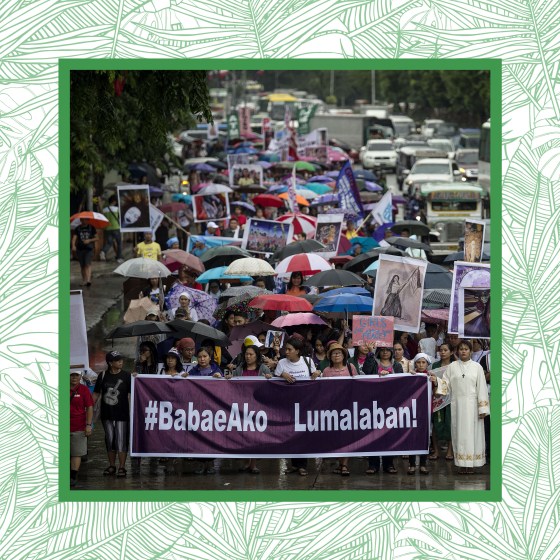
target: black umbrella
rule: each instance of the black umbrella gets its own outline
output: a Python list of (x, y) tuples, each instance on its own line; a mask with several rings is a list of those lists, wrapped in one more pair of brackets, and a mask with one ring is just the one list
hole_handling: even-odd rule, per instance
[(217, 346), (227, 347), (230, 343), (228, 337), (221, 331), (203, 323), (180, 319), (176, 319), (167, 323), (171, 328), (170, 330), (175, 338), (180, 338), (189, 337), (194, 339), (198, 345), (206, 339), (211, 339)]
[(390, 237), (384, 240), (393, 245), (398, 246), (415, 249), (421, 249), (427, 252), (433, 252), (429, 245), (409, 238), (401, 237)]
[(325, 250), (325, 245), (313, 239), (306, 240), (290, 243), (283, 248), (275, 252), (273, 256), (273, 260), (282, 260), (287, 257), (303, 253), (309, 253)]
[(401, 233), (403, 229), (408, 229), (411, 235), (425, 236), (429, 235), (430, 229), (427, 225), (422, 222), (415, 220), (403, 220), (395, 223), (390, 229), (395, 233)]
[[(452, 253), (447, 256), (444, 260), (443, 262), (447, 262), (464, 261), (465, 259), (464, 255), (464, 251), (460, 251), (458, 252)], [(490, 261), (490, 256), (484, 253), (482, 255), (482, 261)]]
[(142, 320), (117, 327), (106, 336), (106, 339), (121, 338), (154, 334), (168, 333), (173, 332), (173, 329), (169, 327), (166, 323), (155, 321)]
[(326, 294), (320, 294), (322, 295), (316, 294), (308, 294), (303, 296), (299, 296), (306, 300), (313, 305), (314, 304), (319, 300)]
[(422, 308), (428, 309), (449, 308), (450, 306), (451, 290), (443, 289), (425, 289), (424, 291), (422, 303)]
[[(441, 289), (450, 290), (452, 285), (452, 274), (444, 267), (428, 262), (424, 285), (424, 289)], [(374, 270), (364, 273), (376, 279), (378, 270)]]
[(208, 161), (207, 164), (217, 169), (219, 169), (223, 170), (228, 169), (228, 165), (226, 163), (219, 161)]
[(200, 258), (207, 270), (213, 268), (221, 266), (227, 266), (237, 259), (240, 258), (251, 257), (252, 255), (247, 251), (236, 246), (230, 245), (215, 247), (206, 251)]
[(373, 262), (378, 259), (381, 253), (380, 250), (382, 250), (383, 254), (389, 254), (397, 256), (403, 256), (404, 254), (402, 250), (391, 248), (381, 248), (379, 249), (375, 249), (361, 254), (355, 257), (343, 265), (342, 269), (351, 271), (357, 273), (361, 273)]
[(377, 182), (378, 180), (377, 176), (372, 172), (368, 170), (362, 169), (358, 169), (354, 171), (354, 177), (362, 179), (366, 181)]
[(318, 287), (331, 286), (361, 286), (366, 282), (357, 275), (347, 270), (334, 269), (332, 270), (323, 271), (314, 275), (303, 283), (306, 286), (314, 286)]
[(252, 184), (250, 185), (246, 185), (242, 186), (238, 185), (233, 185), (233, 189), (237, 192), (242, 193), (264, 193), (268, 191), (267, 187), (256, 184)]

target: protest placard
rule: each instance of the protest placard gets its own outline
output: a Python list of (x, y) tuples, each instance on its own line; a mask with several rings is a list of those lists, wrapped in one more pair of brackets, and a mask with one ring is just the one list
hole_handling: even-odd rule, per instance
[(357, 346), (369, 343), (375, 343), (376, 347), (393, 347), (394, 327), (394, 317), (354, 315), (352, 319), (352, 345)]

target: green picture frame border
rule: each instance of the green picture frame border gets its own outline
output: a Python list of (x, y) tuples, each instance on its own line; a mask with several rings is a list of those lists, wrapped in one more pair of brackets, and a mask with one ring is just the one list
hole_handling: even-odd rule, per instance
[(223, 59), (59, 59), (59, 66), (59, 258), (59, 411), (59, 501), (65, 502), (346, 502), (497, 502), (502, 500), (502, 408), (501, 397), (502, 375), (502, 332), (501, 325), (502, 277), (502, 242), (501, 227), (491, 227), (492, 260), (494, 264), (491, 277), (491, 319), (493, 360), (492, 385), (496, 388), (491, 392), (490, 405), (494, 419), (491, 425), (492, 462), (490, 466), (490, 490), (296, 490), (146, 490), (138, 493), (127, 490), (70, 490), (69, 463), (70, 458), (69, 423), (62, 420), (69, 417), (69, 402), (67, 397), (69, 386), (70, 262), (70, 228), (64, 226), (69, 218), (70, 166), (70, 72), (76, 70), (338, 70), (488, 70), (490, 74), (491, 162), (491, 178), (492, 206), (494, 216), (501, 216), (502, 204), (501, 128), (502, 120), (502, 61), (498, 59)]

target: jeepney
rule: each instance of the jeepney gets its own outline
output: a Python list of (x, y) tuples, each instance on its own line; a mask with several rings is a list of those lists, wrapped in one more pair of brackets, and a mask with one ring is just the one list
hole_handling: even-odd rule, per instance
[(422, 201), (423, 211), (427, 224), (430, 228), (430, 245), (433, 251), (432, 257), (443, 257), (459, 250), (458, 245), (459, 239), (464, 236), (464, 220), (470, 218), (479, 220), (483, 218), (483, 201), (484, 189), (477, 185), (451, 182), (449, 183), (428, 183), (421, 185), (420, 190)]

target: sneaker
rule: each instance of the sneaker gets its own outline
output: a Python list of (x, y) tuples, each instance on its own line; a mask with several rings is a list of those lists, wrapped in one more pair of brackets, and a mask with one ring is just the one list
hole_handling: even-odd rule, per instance
[(106, 256), (104, 251), (100, 251), (100, 255), (99, 253), (100, 259), (102, 261), (106, 261)]

